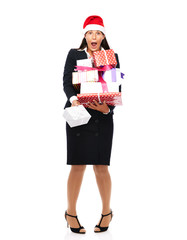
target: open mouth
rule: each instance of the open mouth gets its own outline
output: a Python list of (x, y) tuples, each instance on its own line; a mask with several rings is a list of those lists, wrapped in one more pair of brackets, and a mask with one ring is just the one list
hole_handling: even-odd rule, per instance
[(94, 48), (98, 47), (97, 46), (97, 43), (95, 42), (91, 42), (91, 46)]

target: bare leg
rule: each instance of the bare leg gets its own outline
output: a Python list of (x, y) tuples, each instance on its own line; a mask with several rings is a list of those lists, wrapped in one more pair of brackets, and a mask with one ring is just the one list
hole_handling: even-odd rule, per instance
[[(76, 205), (82, 182), (83, 177), (86, 167), (86, 165), (72, 165), (68, 180), (67, 185), (67, 196), (68, 204), (67, 213), (71, 215), (77, 215), (76, 210)], [(67, 219), (67, 220), (69, 224), (72, 228), (79, 228), (79, 224), (78, 224), (76, 219), (68, 216)], [(83, 229), (79, 230), (81, 231), (81, 232), (86, 230)]]
[[(111, 190), (111, 179), (110, 174), (108, 170), (108, 166), (106, 165), (94, 165), (93, 167), (95, 174), (97, 183), (102, 201), (102, 214), (104, 214), (104, 215), (109, 213), (111, 209), (110, 208)], [(107, 227), (109, 224), (111, 220), (111, 215), (104, 217), (101, 224), (101, 227)], [(97, 229), (96, 227), (95, 230), (99, 231), (98, 227)]]

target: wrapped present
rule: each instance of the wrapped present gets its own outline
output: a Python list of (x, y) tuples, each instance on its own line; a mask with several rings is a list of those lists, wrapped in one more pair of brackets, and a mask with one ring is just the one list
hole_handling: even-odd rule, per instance
[(104, 103), (102, 102), (106, 101), (106, 104), (113, 106), (119, 105), (123, 105), (122, 104), (121, 92), (109, 92), (107, 93), (91, 93), (77, 94), (77, 97), (79, 101), (83, 106), (88, 107), (87, 105), (89, 102), (92, 103), (94, 99), (100, 103)]
[(72, 80), (72, 84), (79, 84), (83, 82), (97, 82), (98, 80), (98, 71), (96, 70), (91, 70), (93, 71), (88, 71), (74, 72), (72, 73), (73, 77)]
[(124, 74), (120, 72), (120, 69), (112, 68), (113, 69), (103, 72), (102, 77), (106, 83), (116, 82), (120, 85), (122, 84), (122, 80), (124, 76)]
[(102, 85), (104, 84), (100, 82), (83, 82), (85, 83), (81, 83), (80, 91), (81, 95), (83, 93), (95, 93), (112, 92), (119, 92), (119, 84), (117, 82), (113, 82), (103, 83), (106, 85)]
[(93, 57), (94, 65), (95, 67), (99, 67), (103, 66), (110, 65), (114, 67), (116, 67), (117, 63), (117, 62), (114, 51), (111, 49), (107, 50), (105, 50), (97, 51), (93, 52)]
[(80, 90), (80, 84), (84, 82), (97, 82), (98, 80), (98, 71), (96, 70), (90, 70), (92, 71), (87, 71), (73, 72), (72, 75), (72, 83), (74, 87), (76, 90)]
[(84, 107), (85, 106), (80, 105), (78, 106), (77, 106), (65, 108), (63, 115), (63, 116), (66, 120), (70, 127), (74, 127), (82, 125), (87, 124), (91, 116), (88, 112)]
[(80, 59), (82, 60), (77, 60), (77, 66), (81, 66), (92, 67), (92, 60), (90, 59)]

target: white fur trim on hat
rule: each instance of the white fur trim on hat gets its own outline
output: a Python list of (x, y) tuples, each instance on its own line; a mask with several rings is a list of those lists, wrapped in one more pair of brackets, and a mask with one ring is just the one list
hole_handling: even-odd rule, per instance
[(105, 28), (103, 26), (96, 24), (91, 24), (87, 25), (83, 30), (84, 35), (87, 31), (94, 30), (98, 30), (104, 33), (105, 35)]

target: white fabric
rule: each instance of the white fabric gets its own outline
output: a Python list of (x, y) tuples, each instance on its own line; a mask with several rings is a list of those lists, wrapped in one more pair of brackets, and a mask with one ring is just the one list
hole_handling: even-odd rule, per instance
[(74, 100), (78, 100), (77, 96), (72, 96), (72, 98), (71, 96), (69, 100), (71, 103), (72, 104)]
[(103, 32), (105, 35), (105, 28), (103, 26), (96, 24), (91, 24), (87, 25), (83, 30), (84, 35), (87, 31), (96, 30)]

